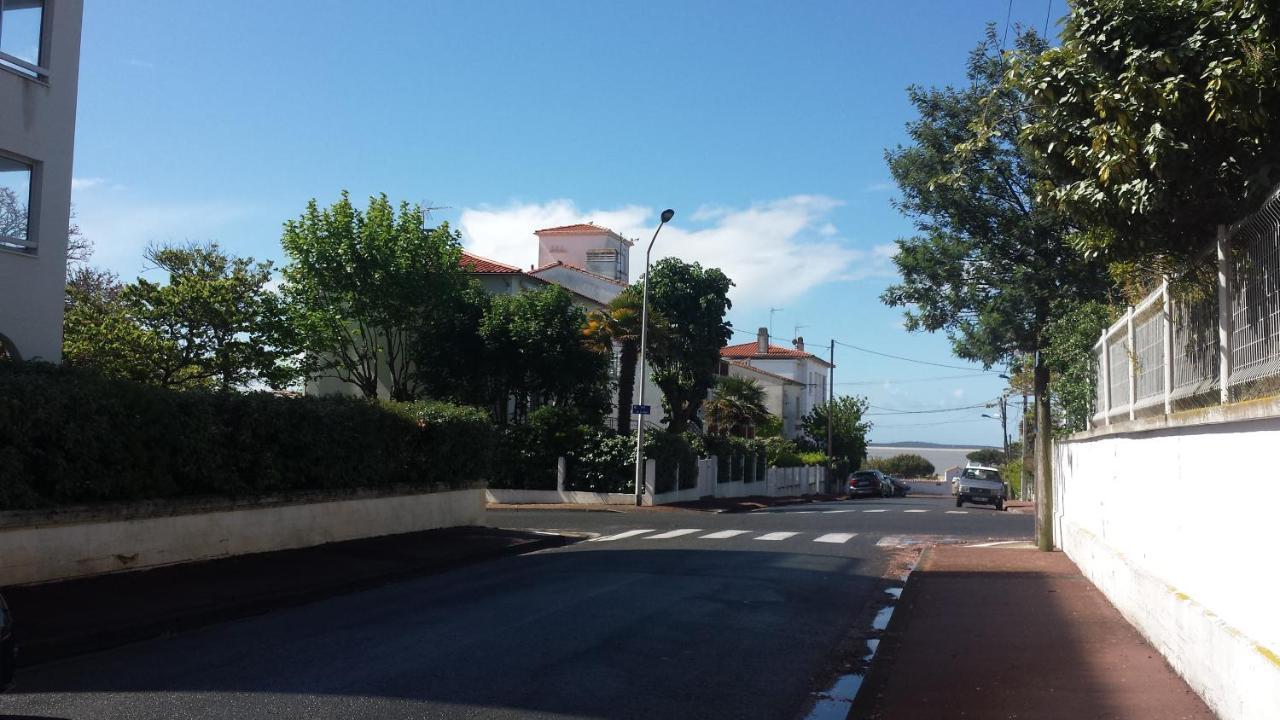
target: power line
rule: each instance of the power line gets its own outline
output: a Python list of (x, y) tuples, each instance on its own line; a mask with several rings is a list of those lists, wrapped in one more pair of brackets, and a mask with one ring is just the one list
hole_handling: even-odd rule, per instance
[(904, 428), (927, 427), (952, 424), (960, 424), (980, 422), (986, 422), (986, 419), (970, 419), (968, 420), (953, 420), (924, 423), (904, 424), (894, 424), (884, 425), (876, 423), (872, 425), (872, 430), (891, 428)]
[(1047, 31), (1051, 16), (1052, 12), (1053, 0), (1048, 0), (1047, 7), (1046, 15), (1043, 34), (1047, 42), (1048, 38)]
[(837, 340), (836, 344), (844, 347), (862, 352), (898, 360), (902, 361), (951, 369), (973, 371), (986, 374), (999, 374), (998, 372), (989, 370), (981, 370), (977, 368), (952, 365), (927, 361), (881, 352), (842, 342)]
[(877, 385), (885, 383), (902, 384), (960, 379), (983, 377), (987, 377), (986, 373), (974, 373), (970, 374), (942, 376), (921, 378), (891, 379), (833, 383), (838, 386), (845, 385), (861, 386)]
[(1006, 17), (1006, 22), (1001, 44), (1001, 48), (1002, 54), (1006, 47), (1008, 34), (1010, 25), (1013, 0), (1009, 0)]
[(889, 408), (868, 403), (868, 407), (883, 411), (880, 413), (867, 413), (866, 416), (898, 415), (909, 414), (932, 414), (954, 412), (988, 407), (988, 403), (982, 403), (973, 405), (950, 408), (914, 410), (906, 410)]

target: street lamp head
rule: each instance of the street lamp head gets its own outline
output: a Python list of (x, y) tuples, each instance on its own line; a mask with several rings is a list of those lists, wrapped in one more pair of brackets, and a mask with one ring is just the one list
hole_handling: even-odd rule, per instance
[(982, 414), (983, 419), (984, 418), (993, 419), (1000, 419), (996, 417), (988, 414)]
[(673, 218), (675, 210), (671, 209), (665, 209), (661, 214), (661, 222), (665, 224)]

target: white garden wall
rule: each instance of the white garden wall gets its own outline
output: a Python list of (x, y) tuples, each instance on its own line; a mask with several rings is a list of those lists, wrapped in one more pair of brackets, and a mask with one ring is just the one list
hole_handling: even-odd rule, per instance
[(1273, 469), (1276, 449), (1280, 447), (1280, 417), (1261, 417), (1257, 404), (1236, 409), (1222, 408), (1114, 425), (1077, 435), (1055, 445), (1054, 523), (1059, 545), (1219, 715), (1227, 720), (1280, 717), (1280, 563), (1276, 557), (1280, 504), (1280, 479)]
[(457, 526), (483, 524), (484, 490), (477, 488), (434, 493), (385, 495), (323, 500), (204, 504), (183, 502), (122, 505), (91, 509), (0, 513), (0, 586), (39, 582), (237, 555), (311, 546), (331, 542)]

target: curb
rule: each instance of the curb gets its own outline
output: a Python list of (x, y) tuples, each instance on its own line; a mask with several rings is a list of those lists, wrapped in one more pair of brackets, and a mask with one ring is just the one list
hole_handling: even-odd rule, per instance
[(263, 614), (274, 610), (303, 605), (316, 601), (371, 589), (399, 581), (448, 571), (479, 562), (566, 546), (581, 541), (583, 537), (565, 534), (548, 534), (544, 537), (450, 559), (442, 562), (416, 566), (352, 580), (342, 581), (296, 591), (251, 597), (238, 602), (151, 618), (144, 622), (122, 627), (105, 628), (91, 634), (24, 643), (20, 646), (17, 667), (22, 668), (141, 641), (188, 631), (227, 621)]
[(932, 546), (926, 546), (917, 559), (903, 586), (902, 592), (895, 604), (895, 609), (886, 627), (880, 636), (878, 647), (860, 688), (851, 705), (846, 720), (859, 720), (879, 717), (869, 714), (878, 704), (880, 694), (890, 676), (890, 671), (895, 662), (903, 631), (910, 623), (912, 611), (918, 592), (919, 584), (911, 581), (916, 569), (921, 567), (932, 552)]

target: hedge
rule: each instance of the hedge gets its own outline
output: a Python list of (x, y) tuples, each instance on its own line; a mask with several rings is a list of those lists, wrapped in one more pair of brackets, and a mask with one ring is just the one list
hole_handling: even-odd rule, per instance
[[(744, 481), (749, 482), (764, 480), (768, 460), (766, 441), (727, 436), (709, 435), (704, 437), (706, 452), (717, 457), (718, 467), (718, 482)], [(746, 458), (747, 454), (755, 457), (754, 463), (749, 466)], [(750, 467), (754, 467), (753, 477), (745, 477)]]
[(104, 378), (87, 371), (34, 363), (0, 364), (0, 510), (191, 496), (249, 496), (305, 490), (337, 490), (408, 486), (427, 488), (456, 487), (488, 477), (493, 431), (483, 410), (432, 402), (397, 404), (342, 398), (287, 397), (269, 393), (229, 393), (181, 391)]

